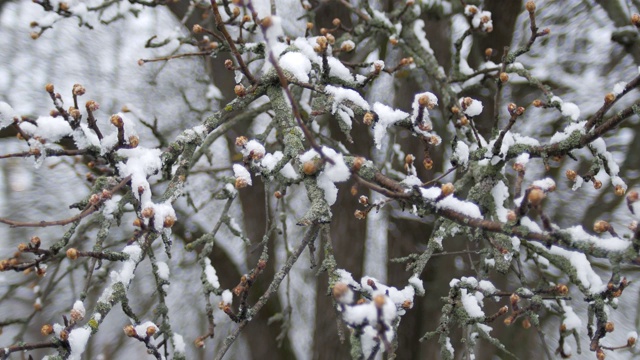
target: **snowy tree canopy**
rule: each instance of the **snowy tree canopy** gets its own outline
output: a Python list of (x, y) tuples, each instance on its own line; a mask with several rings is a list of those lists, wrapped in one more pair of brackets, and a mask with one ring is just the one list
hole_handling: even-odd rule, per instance
[(33, 0), (0, 2), (0, 218), (0, 357), (11, 358), (22, 352), (50, 359), (153, 357), (157, 359), (288, 358), (530, 358), (636, 358), (638, 290), (635, 277), (640, 262), (638, 125), (640, 73), (639, 1), (372, 1), (175, 1)]

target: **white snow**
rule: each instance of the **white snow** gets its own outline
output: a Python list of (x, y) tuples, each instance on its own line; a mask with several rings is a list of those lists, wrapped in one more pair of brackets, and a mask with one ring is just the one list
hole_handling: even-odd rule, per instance
[(151, 327), (155, 329), (156, 333), (159, 329), (158, 326), (154, 323), (150, 321), (146, 321), (134, 327), (137, 335), (143, 338), (146, 336), (147, 328)]
[(285, 70), (291, 73), (297, 80), (305, 83), (309, 82), (309, 77), (308, 75), (311, 70), (311, 62), (306, 56), (299, 52), (288, 52), (281, 56), (279, 60), (279, 65)]
[(378, 116), (378, 121), (375, 123), (373, 131), (374, 131), (374, 140), (377, 149), (381, 149), (383, 136), (386, 136), (387, 128), (397, 122), (408, 118), (409, 114), (400, 110), (394, 109), (378, 102), (373, 105), (373, 110)]
[(1, 129), (8, 126), (12, 124), (14, 118), (19, 117), (18, 113), (7, 103), (6, 102), (0, 101), (0, 129)]
[(215, 268), (211, 265), (211, 261), (210, 258), (206, 257), (204, 258), (205, 266), (205, 270), (204, 268), (206, 278), (208, 283), (214, 288), (216, 289), (220, 288), (220, 285), (218, 277)]
[(227, 289), (226, 289), (222, 292), (222, 296), (221, 294), (223, 304), (227, 304), (228, 305), (232, 304), (233, 295), (231, 291)]
[(156, 262), (157, 270), (157, 274), (160, 279), (167, 281), (169, 280), (170, 270), (168, 266), (165, 262), (159, 261)]
[(242, 165), (238, 164), (234, 164), (233, 167), (234, 175), (236, 179), (243, 179), (249, 186), (252, 185), (251, 175), (250, 174), (248, 170)]
[[(483, 110), (483, 107), (482, 102), (478, 101), (479, 100), (472, 99), (471, 103), (466, 107), (463, 111), (467, 116), (472, 117), (479, 115)], [(464, 98), (461, 98), (459, 102), (461, 109)]]
[(86, 349), (86, 345), (91, 335), (91, 329), (87, 327), (73, 329), (69, 334), (68, 341), (70, 348), (70, 356), (67, 358), (70, 360), (82, 360), (82, 355)]
[(176, 353), (180, 353), (184, 354), (185, 353), (186, 345), (183, 338), (180, 334), (174, 332), (173, 339), (174, 350)]
[(86, 315), (86, 311), (83, 303), (81, 300), (77, 300), (74, 304), (73, 306), (73, 310), (77, 311), (81, 317), (82, 319)]

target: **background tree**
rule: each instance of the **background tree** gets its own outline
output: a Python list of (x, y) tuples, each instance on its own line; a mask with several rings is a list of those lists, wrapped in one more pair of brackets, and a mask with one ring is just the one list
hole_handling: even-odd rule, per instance
[(528, 357), (544, 349), (547, 356), (632, 358), (635, 354), (637, 233), (633, 217), (638, 161), (636, 156), (638, 60), (636, 2), (606, 1), (526, 2), (409, 1), (405, 2), (291, 1), (218, 2), (194, 1), (70, 1), (0, 2), (2, 62), (0, 67), (1, 221), (0, 323), (3, 357), (29, 349), (29, 355), (67, 358), (120, 357), (149, 353), (157, 358), (373, 358), (377, 356), (411, 358)]

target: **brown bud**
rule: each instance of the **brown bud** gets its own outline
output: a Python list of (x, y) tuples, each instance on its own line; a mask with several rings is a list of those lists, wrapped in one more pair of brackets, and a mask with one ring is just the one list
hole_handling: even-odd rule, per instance
[(80, 96), (85, 94), (86, 90), (81, 84), (74, 84), (72, 90), (73, 95)]
[(242, 22), (246, 23), (251, 21), (251, 17), (248, 15), (244, 15), (242, 19)]
[(115, 114), (110, 117), (110, 121), (114, 126), (119, 127), (117, 128), (123, 127), (124, 123), (122, 117), (116, 114)]
[(156, 327), (154, 326), (148, 326), (146, 330), (146, 336), (149, 337), (153, 336), (156, 332)]
[(133, 337), (137, 336), (137, 334), (134, 326), (132, 325), (128, 325), (123, 328), (124, 333), (129, 337)]
[(515, 113), (516, 109), (517, 109), (517, 105), (514, 103), (509, 103), (507, 108), (509, 113), (511, 114)]
[(613, 93), (607, 93), (604, 98), (605, 104), (612, 104), (616, 97)]
[(451, 194), (455, 191), (455, 188), (453, 184), (451, 183), (446, 183), (441, 186), (441, 192), (443, 197), (445, 197)]
[(538, 107), (542, 107), (544, 104), (541, 100), (537, 99), (532, 102), (532, 103), (533, 106)]
[(232, 60), (228, 59), (226, 61), (225, 59), (224, 65), (227, 70), (234, 70), (234, 68)]
[(194, 345), (198, 348), (203, 348), (205, 345), (204, 339), (201, 337), (199, 337), (194, 340)]
[(232, 11), (233, 17), (236, 17), (240, 15), (240, 8), (236, 7), (234, 7)]
[(167, 215), (164, 219), (163, 223), (163, 227), (166, 228), (170, 228), (175, 224), (176, 220), (175, 216)]
[(598, 348), (596, 352), (596, 356), (597, 360), (605, 360), (606, 358), (606, 356), (603, 349), (602, 348)]
[(521, 106), (519, 107), (515, 110), (515, 114), (519, 116), (523, 115), (524, 111), (525, 113), (525, 108)]
[(368, 204), (368, 197), (364, 195), (363, 195), (359, 197), (359, 203), (362, 205), (367, 206)]
[(143, 221), (139, 218), (135, 218), (133, 222), (133, 226), (138, 227), (142, 227), (143, 223)]
[(76, 260), (78, 257), (78, 250), (74, 248), (69, 248), (66, 252), (66, 256), (71, 260)]
[(389, 39), (389, 43), (394, 46), (398, 44), (399, 41), (398, 40), (396, 37), (390, 37)]
[(318, 169), (314, 161), (308, 161), (303, 164), (303, 170), (304, 174), (309, 175), (309, 176), (314, 174), (316, 173)]
[(325, 35), (329, 44), (333, 45), (335, 42), (335, 37), (331, 34), (330, 33)]
[(462, 116), (460, 119), (460, 124), (463, 126), (467, 126), (469, 123), (469, 121), (467, 117), (466, 116)]
[(134, 148), (138, 147), (139, 143), (139, 137), (135, 135), (130, 135), (128, 139), (131, 147)]
[(386, 301), (386, 299), (384, 295), (380, 294), (374, 297), (374, 303), (377, 308), (380, 309), (385, 305)]
[(246, 94), (246, 88), (241, 84), (237, 84), (234, 88), (234, 93), (239, 97), (244, 97)]
[(637, 340), (637, 338), (633, 337), (629, 337), (627, 340), (627, 346), (631, 346), (630, 347), (634, 346)]
[(273, 22), (272, 18), (270, 16), (266, 16), (268, 17), (263, 18), (261, 22), (261, 26), (265, 28), (267, 28), (271, 26)]
[(46, 324), (41, 327), (41, 333), (43, 336), (47, 336), (52, 334), (53, 332), (53, 326), (49, 324)]
[(529, 329), (531, 327), (531, 323), (529, 319), (530, 318), (524, 318), (522, 322), (522, 327), (525, 329)]
[(54, 85), (51, 83), (47, 83), (45, 86), (45, 90), (49, 93), (53, 93), (54, 91)]
[(433, 160), (430, 158), (425, 158), (423, 161), (423, 165), (426, 170), (431, 170), (433, 167)]
[(342, 282), (337, 282), (334, 286), (332, 290), (332, 293), (335, 299), (340, 299), (343, 295), (347, 294), (349, 290), (348, 285)]
[(369, 112), (367, 112), (363, 117), (363, 121), (365, 125), (369, 126), (373, 123), (375, 119), (375, 115), (373, 113)]
[(505, 72), (501, 72), (499, 75), (499, 79), (502, 83), (506, 83), (509, 79), (509, 75)]
[(625, 190), (623, 186), (621, 185), (616, 185), (614, 191), (617, 196), (624, 196), (625, 192)]
[(274, 193), (274, 197), (278, 199), (280, 199), (284, 196), (282, 192), (280, 191), (275, 191)]
[(25, 243), (21, 243), (17, 246), (18, 250), (18, 251), (23, 252), (29, 248), (27, 244)]
[(143, 59), (139, 59), (137, 62), (137, 63), (139, 66), (143, 66), (144, 65), (146, 61)]
[(40, 36), (41, 35), (37, 32), (31, 32), (30, 35), (30, 37), (34, 40), (38, 39)]
[(510, 326), (512, 324), (513, 320), (511, 317), (508, 317), (503, 320), (505, 321), (503, 321), (506, 326)]
[(142, 210), (141, 215), (145, 218), (150, 218), (154, 216), (155, 215), (155, 211), (154, 211), (153, 207), (147, 207)]
[(41, 245), (41, 239), (37, 236), (33, 236), (30, 240), (30, 242), (33, 246), (37, 248), (38, 247)]
[(316, 38), (316, 43), (323, 49), (325, 49), (327, 46), (327, 38), (324, 36), (320, 36)]
[(236, 178), (235, 183), (234, 185), (236, 189), (240, 189), (248, 186), (248, 182), (243, 178)]
[(555, 286), (555, 290), (558, 294), (562, 296), (566, 296), (569, 292), (569, 291), (568, 287), (564, 284), (559, 284)]
[(599, 220), (594, 223), (594, 225), (593, 230), (597, 233), (602, 233), (609, 230), (611, 227), (611, 226), (607, 221), (601, 220)]
[(339, 18), (335, 18), (332, 20), (332, 24), (336, 27), (340, 26), (341, 24), (341, 20)]
[(84, 317), (84, 315), (79, 311), (75, 309), (72, 309), (70, 312), (70, 317), (72, 321), (77, 322), (81, 321)]
[(194, 26), (193, 24), (192, 31), (196, 34), (200, 34), (204, 32), (204, 28), (200, 25), (199, 24), (195, 24)]
[(633, 13), (631, 17), (631, 21), (633, 25), (640, 28), (640, 15), (636, 13)]
[(89, 199), (89, 204), (94, 205), (98, 204), (100, 201), (100, 196), (96, 194), (92, 194)]
[(637, 191), (633, 190), (635, 191), (630, 191), (627, 196), (627, 201), (631, 203), (639, 200), (640, 199), (640, 195)]
[(69, 332), (66, 330), (61, 330), (59, 336), (61, 340), (66, 341), (67, 341), (69, 336)]
[(602, 186), (602, 182), (594, 178), (593, 183), (594, 188), (597, 190), (601, 188)]
[(526, 10), (531, 13), (535, 11), (536, 9), (536, 3), (535, 5), (534, 1), (527, 1), (527, 3), (525, 5)]
[(517, 220), (517, 216), (515, 212), (513, 210), (509, 210), (507, 214), (507, 221), (510, 222), (515, 222)]
[(486, 48), (484, 53), (486, 58), (490, 58), (492, 56), (493, 50), (492, 48)]
[(610, 333), (614, 331), (614, 326), (613, 322), (607, 322), (605, 325), (605, 331)]
[(512, 307), (515, 308), (517, 307), (517, 304), (520, 299), (519, 295), (515, 293), (513, 293), (510, 297), (510, 302)]
[(567, 328), (565, 323), (562, 323), (560, 327), (560, 331), (563, 332), (564, 332), (568, 329)]
[(577, 173), (573, 170), (570, 169), (566, 171), (565, 174), (568, 180), (572, 181), (576, 181), (577, 177)]
[(366, 212), (360, 210), (356, 210), (354, 213), (354, 217), (355, 215), (356, 219), (361, 220), (365, 219), (367, 214)]
[(534, 206), (538, 206), (546, 196), (544, 192), (540, 189), (536, 188), (532, 189), (531, 189), (528, 195), (528, 202)]
[(353, 50), (354, 48), (353, 43), (351, 42), (346, 42), (346, 41), (342, 43), (340, 47), (340, 50), (344, 52), (349, 52)]

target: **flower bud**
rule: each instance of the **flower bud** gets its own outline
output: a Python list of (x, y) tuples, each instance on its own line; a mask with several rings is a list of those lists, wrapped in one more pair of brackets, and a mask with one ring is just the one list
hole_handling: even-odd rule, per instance
[(80, 96), (85, 94), (86, 90), (81, 84), (74, 84), (72, 90), (73, 95)]
[(535, 5), (534, 1), (527, 1), (527, 3), (525, 5), (526, 10), (531, 13), (533, 13), (536, 9), (536, 3)]
[(373, 300), (375, 305), (378, 309), (383, 309), (381, 308), (385, 305), (386, 301), (385, 295), (379, 294), (380, 295), (376, 295)]
[(41, 245), (41, 239), (37, 236), (33, 236), (30, 240), (30, 242), (33, 246), (37, 248), (38, 247)]
[(375, 119), (375, 115), (373, 113), (369, 112), (367, 112), (363, 117), (363, 121), (365, 125), (369, 126), (373, 123)]
[(177, 219), (173, 216), (169, 215), (164, 218), (163, 225), (164, 228), (170, 228), (175, 224), (176, 220)]
[(451, 183), (446, 183), (441, 186), (441, 192), (443, 197), (445, 197), (451, 194), (455, 191), (454, 185)]
[(610, 230), (611, 226), (607, 221), (601, 220), (599, 220), (594, 223), (594, 225), (593, 230), (597, 233), (602, 233)]
[(49, 93), (53, 93), (54, 91), (54, 85), (51, 83), (47, 83), (45, 86), (45, 90)]
[(614, 331), (614, 323), (612, 322), (607, 322), (605, 325), (605, 331), (610, 333)]
[(246, 94), (246, 88), (241, 84), (237, 84), (234, 88), (234, 93), (239, 97), (244, 97)]
[(150, 337), (154, 335), (156, 333), (156, 329), (158, 329), (154, 326), (148, 326), (146, 330), (146, 336)]
[(505, 72), (501, 72), (499, 75), (499, 79), (502, 83), (506, 83), (509, 79), (509, 75)]
[(200, 34), (204, 32), (204, 28), (200, 25), (199, 24), (195, 24), (194, 26), (193, 24), (192, 31), (196, 34)]
[(41, 333), (43, 336), (47, 336), (52, 334), (54, 330), (53, 331), (53, 326), (49, 324), (46, 324), (41, 327)]
[(534, 188), (530, 190), (530, 191), (527, 198), (530, 204), (534, 206), (538, 206), (546, 196), (543, 190), (536, 188)]
[(631, 20), (632, 24), (637, 27), (640, 28), (640, 14), (634, 13), (633, 15), (632, 13)]
[(366, 212), (360, 210), (356, 210), (354, 213), (354, 216), (359, 220), (364, 220), (366, 217)]
[(621, 185), (616, 185), (614, 191), (614, 193), (618, 196), (624, 196), (625, 192), (625, 190), (623, 186)]
[(616, 96), (612, 93), (607, 93), (604, 98), (605, 104), (611, 104), (615, 100)]
[(77, 249), (73, 248), (69, 248), (66, 252), (66, 256), (71, 260), (76, 260), (78, 257), (78, 253)]
[(575, 182), (577, 178), (577, 173), (573, 170), (570, 169), (566, 171), (565, 174), (568, 180), (573, 181)]
[(119, 128), (124, 126), (123, 118), (116, 114), (115, 114), (110, 117), (110, 122), (115, 126)]
[(132, 325), (128, 325), (123, 328), (124, 333), (129, 337), (133, 337), (137, 336), (137, 334), (134, 326)]
[(153, 207), (148, 207), (144, 209), (143, 209), (141, 213), (141, 215), (145, 218), (150, 218), (154, 216), (155, 215), (155, 211), (154, 211)]
[(314, 161), (308, 161), (303, 164), (303, 170), (304, 174), (309, 175), (309, 176), (315, 174), (317, 171), (318, 170), (316, 165)]

